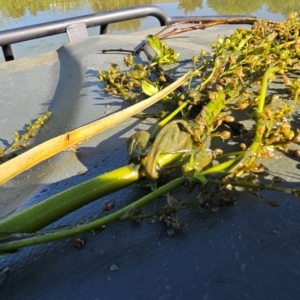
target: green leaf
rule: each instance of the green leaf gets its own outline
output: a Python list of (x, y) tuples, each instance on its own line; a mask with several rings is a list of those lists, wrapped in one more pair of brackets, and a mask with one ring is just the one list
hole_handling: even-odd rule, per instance
[(157, 36), (149, 35), (148, 37), (147, 35), (147, 40), (153, 49), (156, 54), (156, 57), (152, 61), (156, 62), (161, 65), (165, 65), (174, 64), (177, 60), (180, 54), (178, 53), (173, 49), (168, 47), (168, 45), (162, 42), (161, 41)]
[(196, 174), (195, 176), (194, 174), (194, 178), (195, 178), (203, 184), (206, 184), (207, 182), (207, 180), (205, 176), (200, 174)]
[(147, 38), (147, 40), (150, 45), (153, 49), (159, 58), (160, 58), (164, 55), (163, 50), (163, 44), (157, 36), (152, 35), (148, 35)]
[(142, 80), (142, 89), (145, 94), (149, 96), (152, 96), (159, 92), (159, 90), (157, 86), (151, 82), (146, 80)]

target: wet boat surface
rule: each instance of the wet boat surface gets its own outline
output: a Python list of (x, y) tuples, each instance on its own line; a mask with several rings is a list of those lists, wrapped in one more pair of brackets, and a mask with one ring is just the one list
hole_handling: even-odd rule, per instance
[[(0, 259), (1, 269), (10, 268), (9, 276), (0, 286), (0, 295), (6, 299), (134, 299), (298, 299), (300, 294), (298, 282), (300, 265), (299, 258), (299, 204), (292, 195), (264, 191), (265, 198), (280, 201), (281, 205), (275, 208), (266, 205), (250, 194), (239, 193), (236, 206), (220, 208), (217, 213), (203, 213), (199, 211), (185, 211), (180, 214), (181, 221), (188, 225), (188, 230), (171, 232), (162, 224), (151, 225), (142, 223), (122, 222), (112, 224), (98, 235), (85, 234), (88, 244), (82, 249), (77, 249), (70, 239), (23, 249), (17, 253)], [(13, 131), (18, 130), (48, 110), (52, 112), (52, 116), (36, 137), (34, 143), (38, 143), (117, 111), (128, 105), (122, 101), (105, 94), (98, 79), (98, 70), (106, 70), (112, 61), (123, 67), (123, 54), (102, 54), (103, 49), (118, 48), (133, 49), (150, 33), (156, 33), (161, 29), (157, 28), (128, 35), (91, 37), (66, 44), (59, 49), (33, 58), (23, 59), (1, 64), (0, 69), (1, 94), (0, 135), (3, 144), (13, 139)], [(49, 197), (67, 188), (105, 172), (126, 164), (125, 141), (133, 133), (141, 129), (147, 129), (153, 125), (154, 120), (138, 121), (132, 118), (119, 125), (79, 145), (77, 152), (66, 151), (44, 162), (0, 187), (0, 216), (4, 217)], [(226, 25), (199, 31), (190, 32), (170, 38), (166, 41), (178, 51), (182, 62), (194, 55), (198, 55), (201, 49), (209, 50), (209, 46), (218, 36), (227, 35), (240, 25)], [(56, 226), (86, 221), (99, 213), (105, 201), (115, 199), (118, 208), (143, 195), (146, 191), (131, 187), (100, 200), (81, 209), (56, 222)], [(275, 174), (279, 174), (292, 187), (299, 183), (299, 161), (280, 155), (276, 160), (268, 162), (268, 168)], [(176, 77), (182, 75), (186, 67), (170, 69), (170, 74)], [(177, 197), (187, 197), (183, 187), (177, 190)], [(146, 57), (141, 53), (140, 59), (146, 62)]]

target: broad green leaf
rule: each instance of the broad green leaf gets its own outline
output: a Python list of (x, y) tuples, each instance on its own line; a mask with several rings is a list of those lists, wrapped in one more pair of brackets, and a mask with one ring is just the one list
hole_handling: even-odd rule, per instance
[(174, 49), (170, 48), (157, 37), (152, 35), (147, 36), (147, 40), (153, 49), (156, 54), (156, 57), (152, 61), (156, 62), (161, 65), (167, 65), (172, 64), (176, 62), (180, 54), (175, 51)]
[(159, 58), (160, 58), (164, 55), (163, 50), (163, 45), (159, 38), (153, 35), (149, 35), (148, 37), (147, 35), (147, 40)]
[(142, 89), (143, 91), (146, 95), (151, 96), (155, 95), (159, 90), (157, 86), (150, 82), (146, 80), (142, 80)]

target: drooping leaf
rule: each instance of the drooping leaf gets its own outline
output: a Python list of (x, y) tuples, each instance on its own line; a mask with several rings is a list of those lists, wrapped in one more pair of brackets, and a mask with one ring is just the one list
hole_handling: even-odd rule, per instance
[(150, 82), (146, 80), (142, 80), (142, 89), (145, 94), (149, 96), (152, 96), (159, 92), (159, 90), (157, 86), (151, 82)]
[(156, 62), (162, 66), (165, 65), (174, 64), (177, 60), (180, 54), (178, 53), (173, 49), (169, 47), (164, 43), (156, 36), (152, 35), (147, 36), (147, 40), (153, 49), (156, 54), (156, 57), (154, 57), (153, 61)]
[(160, 58), (162, 57), (164, 53), (163, 52), (163, 45), (160, 39), (156, 36), (152, 35), (148, 35), (147, 38), (147, 40), (150, 45), (153, 49), (158, 57)]

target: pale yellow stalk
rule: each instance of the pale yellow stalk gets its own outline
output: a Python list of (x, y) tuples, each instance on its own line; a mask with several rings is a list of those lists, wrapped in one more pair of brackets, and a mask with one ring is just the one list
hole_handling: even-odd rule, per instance
[(105, 118), (98, 120), (66, 133), (51, 139), (37, 146), (14, 158), (0, 165), (0, 185), (4, 183), (41, 162), (55, 155), (56, 154), (98, 134), (109, 128), (110, 128), (136, 114), (152, 105), (176, 89), (192, 76), (192, 71), (189, 71), (173, 83), (153, 96), (147, 99), (129, 107), (119, 112), (113, 114)]

